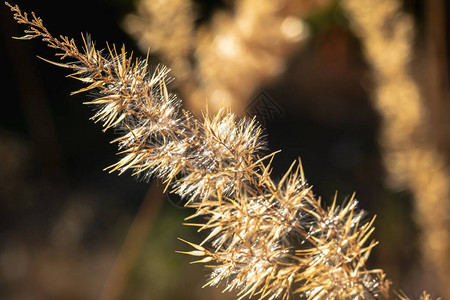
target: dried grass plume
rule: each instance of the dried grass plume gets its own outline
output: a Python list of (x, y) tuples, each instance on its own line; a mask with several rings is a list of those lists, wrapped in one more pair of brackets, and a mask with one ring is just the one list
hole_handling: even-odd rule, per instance
[[(147, 60), (134, 59), (123, 46), (119, 52), (114, 46), (108, 46), (106, 51), (98, 50), (88, 37), (83, 38), (83, 48), (79, 49), (74, 40), (64, 36), (56, 38), (44, 26), (42, 20), (32, 13), (31, 18), (17, 7), (8, 4), (17, 22), (28, 26), (22, 39), (41, 38), (49, 47), (54, 48), (61, 61), (51, 63), (71, 70), (70, 76), (88, 85), (74, 93), (95, 91), (98, 97), (86, 103), (96, 108), (95, 120), (103, 123), (104, 129), (114, 128), (120, 135), (116, 140), (122, 157), (110, 170), (122, 173), (128, 170), (142, 177), (155, 176), (162, 178), (173, 191), (188, 200), (187, 206), (196, 210), (187, 223), (209, 233), (200, 245), (187, 242), (193, 250), (183, 252), (198, 257), (197, 262), (204, 263), (211, 269), (210, 279), (205, 285), (222, 286), (225, 291), (236, 291), (240, 299), (254, 296), (260, 299), (390, 299), (396, 297), (390, 289), (390, 283), (381, 269), (368, 269), (366, 263), (376, 242), (371, 239), (374, 218), (366, 218), (365, 213), (357, 208), (357, 199), (353, 196), (340, 205), (336, 199), (330, 207), (324, 207), (306, 180), (300, 161), (294, 162), (281, 179), (276, 182), (271, 176), (274, 153), (261, 158), (258, 151), (265, 146), (261, 128), (253, 119), (239, 119), (224, 107), (211, 118), (206, 112), (200, 120), (181, 108), (181, 101), (166, 88), (167, 67), (158, 67), (152, 73)], [(422, 299), (429, 299), (425, 293)]]

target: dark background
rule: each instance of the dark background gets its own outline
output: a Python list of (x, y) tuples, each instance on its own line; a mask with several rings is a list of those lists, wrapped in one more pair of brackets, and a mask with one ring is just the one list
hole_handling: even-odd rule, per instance
[[(53, 52), (37, 40), (27, 42), (12, 40), (10, 36), (20, 36), (23, 28), (14, 23), (6, 7), (0, 6), (1, 15), (2, 103), (0, 114), (0, 299), (97, 299), (133, 220), (151, 184), (140, 181), (126, 174), (119, 176), (101, 170), (117, 161), (113, 131), (103, 133), (100, 124), (93, 124), (91, 107), (82, 104), (87, 95), (69, 96), (70, 92), (80, 88), (81, 84), (65, 77), (67, 71), (39, 60), (36, 55), (53, 60)], [(311, 20), (312, 36), (306, 47), (294, 55), (285, 74), (271, 85), (260, 88), (284, 110), (283, 117), (266, 121), (269, 150), (282, 149), (275, 162), (275, 177), (280, 176), (297, 157), (301, 157), (306, 175), (316, 193), (329, 203), (338, 189), (341, 201), (355, 192), (362, 208), (368, 211), (368, 216), (377, 215), (375, 238), (382, 242), (374, 249), (369, 265), (384, 269), (397, 287), (413, 295), (429, 287), (421, 275), (416, 236), (417, 230), (411, 217), (411, 197), (407, 191), (395, 192), (384, 186), (385, 175), (378, 146), (379, 116), (370, 103), (367, 87), (371, 85), (366, 64), (360, 51), (359, 43), (350, 30), (345, 18), (339, 10), (330, 10)], [(219, 290), (211, 288), (200, 289), (207, 273), (201, 266), (188, 265), (189, 258), (173, 251), (187, 248), (176, 237), (194, 241), (199, 239), (193, 230), (180, 225), (190, 211), (172, 204), (178, 200), (172, 198), (159, 209), (136, 264), (131, 270), (122, 299), (233, 299), (232, 295), (222, 295)], [(132, 1), (81, 0), (72, 2), (36, 1), (22, 1), (18, 3), (23, 11), (35, 11), (43, 20), (48, 29), (56, 35), (63, 34), (81, 41), (80, 33), (90, 33), (100, 49), (107, 42), (126, 46), (138, 56), (145, 56), (120, 26), (120, 20), (135, 7)], [(423, 2), (407, 0), (404, 4), (405, 11), (413, 13), (418, 30), (417, 49), (420, 54), (423, 38)], [(211, 13), (230, 4), (225, 2), (196, 0), (200, 17), (197, 22), (207, 22)]]

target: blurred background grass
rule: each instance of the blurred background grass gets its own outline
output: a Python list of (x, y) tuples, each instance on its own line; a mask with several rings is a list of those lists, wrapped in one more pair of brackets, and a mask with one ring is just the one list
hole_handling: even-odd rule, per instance
[[(115, 145), (109, 143), (114, 137), (114, 132), (101, 133), (101, 125), (90, 123), (91, 108), (81, 104), (89, 95), (68, 96), (70, 92), (79, 88), (79, 83), (66, 78), (67, 72), (37, 59), (36, 55), (52, 60), (53, 52), (38, 41), (22, 42), (12, 40), (10, 36), (20, 36), (21, 28), (14, 23), (6, 7), (0, 7), (2, 36), (0, 51), (2, 62), (2, 108), (0, 112), (0, 299), (98, 299), (123, 248), (130, 227), (144, 201), (160, 201), (161, 195), (146, 196), (151, 183), (141, 182), (127, 175), (119, 176), (101, 170), (117, 161)], [(269, 150), (283, 149), (276, 157), (274, 175), (279, 177), (297, 157), (301, 157), (306, 175), (316, 193), (329, 203), (337, 189), (342, 200), (354, 192), (369, 216), (377, 214), (375, 237), (381, 243), (374, 250), (369, 264), (375, 268), (383, 268), (397, 287), (414, 296), (424, 289), (437, 293), (432, 276), (423, 271), (419, 254), (418, 231), (412, 217), (412, 196), (407, 190), (397, 191), (388, 188), (379, 145), (380, 118), (370, 100), (373, 84), (358, 41), (350, 29), (345, 15), (335, 2), (329, 2), (301, 15), (309, 28), (309, 34), (302, 47), (295, 48), (286, 60), (284, 72), (257, 87), (247, 103), (263, 92), (282, 109), (283, 116), (265, 120)], [(221, 294), (220, 289), (202, 288), (208, 272), (201, 266), (188, 264), (191, 258), (174, 253), (187, 248), (177, 237), (196, 242), (201, 239), (194, 230), (180, 224), (191, 212), (175, 204), (179, 201), (172, 196), (165, 195), (161, 206), (153, 206), (155, 216), (140, 234), (146, 237), (137, 251), (138, 257), (124, 280), (123, 290), (119, 291), (118, 299), (235, 299), (232, 294)], [(100, 49), (107, 42), (125, 46), (137, 56), (147, 55), (125, 31), (122, 25), (125, 17), (136, 10), (134, 1), (81, 0), (73, 3), (56, 3), (52, 1), (20, 1), (21, 10), (37, 12), (51, 32), (70, 36), (80, 41), (80, 33), (90, 33)], [(416, 28), (414, 75), (421, 79), (426, 69), (425, 0), (405, 0), (402, 4), (405, 11), (413, 15)], [(231, 10), (231, 1), (196, 1), (193, 7), (196, 15), (193, 27), (206, 25), (219, 10)], [(441, 124), (434, 124), (439, 131), (444, 131), (444, 140), (448, 141), (449, 129)], [(174, 88), (183, 96), (183, 89), (175, 84)], [(450, 22), (447, 14), (445, 26), (448, 32)], [(153, 59), (156, 63), (162, 60), (156, 53)], [(444, 143), (443, 150), (448, 155), (448, 144)]]

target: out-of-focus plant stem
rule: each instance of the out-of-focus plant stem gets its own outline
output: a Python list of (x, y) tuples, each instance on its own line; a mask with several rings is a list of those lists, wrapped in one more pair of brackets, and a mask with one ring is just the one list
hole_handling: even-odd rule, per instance
[(156, 216), (160, 210), (163, 202), (163, 185), (159, 180), (155, 179), (152, 183), (130, 227), (112, 268), (107, 278), (103, 289), (98, 300), (116, 300), (121, 298), (131, 272), (143, 247), (146, 238)]

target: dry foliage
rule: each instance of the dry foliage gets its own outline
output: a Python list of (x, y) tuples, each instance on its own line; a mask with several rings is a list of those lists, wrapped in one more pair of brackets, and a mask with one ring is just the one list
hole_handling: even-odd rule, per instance
[[(202, 120), (194, 119), (190, 113), (182, 109), (180, 101), (166, 89), (165, 80), (168, 70), (163, 66), (150, 73), (148, 60), (135, 60), (122, 48), (120, 52), (109, 46), (106, 53), (97, 50), (89, 38), (84, 38), (84, 47), (80, 51), (73, 39), (63, 36), (56, 38), (50, 34), (35, 14), (30, 18), (17, 7), (8, 4), (17, 22), (28, 26), (22, 39), (40, 38), (57, 51), (57, 56), (71, 62), (51, 62), (56, 65), (71, 70), (71, 77), (86, 83), (86, 87), (75, 92), (97, 91), (98, 97), (87, 103), (97, 108), (94, 119), (103, 123), (105, 130), (113, 128), (122, 135), (115, 140), (123, 158), (109, 169), (122, 173), (128, 170), (145, 178), (153, 175), (164, 179), (174, 192), (188, 199), (187, 206), (194, 208), (196, 212), (187, 219), (197, 218), (199, 223), (188, 223), (210, 233), (199, 245), (187, 242), (194, 249), (185, 253), (199, 257), (197, 262), (206, 263), (211, 270), (210, 280), (205, 284), (215, 286), (222, 285), (226, 291), (237, 291), (240, 298), (255, 296), (266, 299), (306, 298), (311, 299), (391, 299), (390, 283), (381, 269), (367, 269), (366, 263), (372, 249), (377, 243), (369, 238), (373, 230), (373, 220), (366, 221), (364, 212), (357, 209), (357, 201), (353, 196), (340, 206), (336, 201), (325, 209), (305, 180), (300, 162), (294, 162), (279, 182), (271, 179), (271, 165), (275, 153), (259, 158), (258, 151), (265, 146), (260, 127), (251, 119), (239, 119), (224, 108), (211, 118), (205, 113)], [(429, 299), (424, 293), (423, 299)]]
[(415, 201), (415, 219), (421, 230), (421, 245), (425, 268), (431, 274), (437, 274), (437, 284), (446, 296), (450, 297), (448, 285), (450, 281), (450, 218), (448, 214), (450, 210), (450, 170), (445, 154), (438, 150), (438, 143), (429, 126), (431, 117), (429, 105), (421, 95), (419, 88), (411, 74), (409, 64), (413, 57), (414, 24), (410, 16), (400, 11), (401, 1), (391, 0), (374, 0), (367, 3), (356, 0), (343, 0), (343, 4), (355, 31), (361, 38), (364, 53), (371, 66), (376, 87), (374, 91), (373, 104), (382, 117), (381, 146), (384, 151), (383, 157), (389, 177), (386, 182), (398, 189), (409, 189), (412, 193)]
[(286, 68), (287, 61), (293, 50), (303, 45), (309, 36), (307, 24), (299, 17), (317, 6), (327, 4), (328, 0), (295, 1), (251, 0), (230, 1), (230, 9), (218, 11), (212, 15), (210, 21), (200, 26), (195, 24), (197, 18), (192, 0), (141, 0), (136, 1), (137, 11), (125, 18), (123, 26), (128, 33), (137, 40), (139, 46), (145, 51), (149, 49), (157, 54), (165, 64), (169, 65), (177, 79), (176, 84), (183, 97), (187, 106), (194, 112), (202, 110), (204, 106), (204, 101), (208, 101), (211, 112), (216, 113), (223, 102), (236, 113), (244, 115), (250, 99), (260, 86), (278, 77)]

